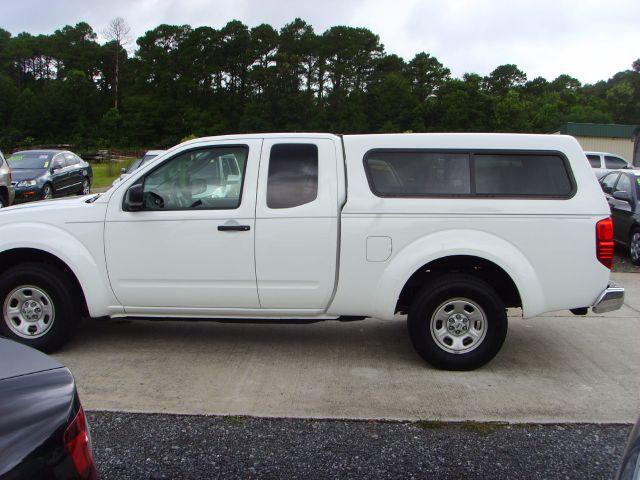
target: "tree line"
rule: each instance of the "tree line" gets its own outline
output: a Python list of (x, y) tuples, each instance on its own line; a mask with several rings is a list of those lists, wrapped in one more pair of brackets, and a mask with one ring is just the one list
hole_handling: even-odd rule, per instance
[(310, 24), (298, 18), (278, 31), (267, 23), (251, 28), (234, 19), (221, 28), (161, 25), (139, 37), (132, 47), (126, 22), (115, 18), (104, 33), (109, 41), (100, 44), (93, 28), (84, 22), (62, 28), (49, 35), (13, 34), (0, 28), (0, 149), (47, 144), (70, 144), (78, 148), (106, 147), (125, 148), (168, 147), (186, 137), (234, 133), (278, 131), (326, 131), (338, 133), (409, 132), (550, 132), (566, 121), (640, 124), (640, 59), (608, 80), (584, 85), (567, 74), (550, 80), (540, 77), (531, 79), (514, 64), (500, 65), (485, 77), (471, 72), (457, 79), (436, 57), (422, 51), (408, 61), (385, 50), (378, 35), (365, 28), (335, 26), (318, 35)]

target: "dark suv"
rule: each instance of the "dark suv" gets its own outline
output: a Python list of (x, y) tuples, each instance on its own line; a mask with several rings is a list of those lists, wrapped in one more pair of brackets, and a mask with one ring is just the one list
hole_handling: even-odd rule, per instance
[(600, 183), (611, 209), (614, 228), (614, 239), (617, 243), (627, 246), (632, 263), (640, 266), (640, 170), (612, 171), (600, 179)]

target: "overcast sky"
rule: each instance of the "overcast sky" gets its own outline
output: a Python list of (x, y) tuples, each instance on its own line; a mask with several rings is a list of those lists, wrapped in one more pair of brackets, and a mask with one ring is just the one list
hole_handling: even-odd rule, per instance
[(162, 23), (197, 26), (206, 25), (219, 28), (232, 19), (238, 19), (250, 27), (266, 22), (278, 29), (298, 16), (311, 24), (318, 34), (332, 26), (341, 25), (365, 27), (379, 35), (387, 53), (395, 53), (408, 61), (417, 53), (423, 51), (435, 56), (457, 76), (469, 71), (486, 75), (499, 65), (513, 63), (526, 72), (530, 80), (540, 75), (550, 80), (565, 72), (586, 84), (609, 78), (618, 71), (629, 69), (634, 60), (640, 58), (640, 0), (313, 0), (107, 0), (0, 0), (0, 26), (14, 34), (25, 31), (33, 34), (50, 33), (65, 25), (86, 21), (99, 33), (113, 17), (121, 16), (129, 23), (136, 38)]

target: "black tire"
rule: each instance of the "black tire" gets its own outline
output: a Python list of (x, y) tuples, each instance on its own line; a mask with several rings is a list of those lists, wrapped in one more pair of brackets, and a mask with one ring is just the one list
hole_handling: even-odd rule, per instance
[(461, 274), (447, 274), (426, 285), (413, 301), (408, 318), (408, 329), (412, 344), (421, 357), (436, 368), (456, 371), (471, 370), (481, 367), (495, 357), (503, 344), (506, 337), (508, 323), (504, 303), (491, 286), (486, 282), (473, 276)]
[(1, 194), (0, 197), (0, 208), (3, 208), (7, 206), (3, 197), (2, 196)]
[(82, 182), (80, 190), (77, 193), (78, 196), (81, 196), (90, 194), (90, 181), (88, 177), (84, 175)]
[[(0, 275), (0, 335), (14, 340), (47, 353), (54, 352), (71, 339), (77, 328), (81, 317), (80, 298), (70, 278), (56, 266), (42, 263), (26, 263), (12, 267)], [(34, 315), (33, 310), (27, 312), (19, 306), (30, 308), (25, 302), (21, 304), (15, 298), (26, 291), (29, 299), (33, 299), (35, 307), (41, 302), (40, 308), (52, 310), (52, 316), (47, 320), (46, 315), (42, 314), (40, 321), (32, 323), (24, 320), (23, 315)], [(32, 333), (23, 331), (23, 336), (15, 332), (22, 326), (36, 330)], [(19, 309), (19, 313), (11, 316), (11, 308)], [(50, 299), (51, 307), (47, 307)]]
[(640, 229), (636, 228), (633, 228), (629, 236), (628, 247), (628, 252), (631, 262), (635, 265), (640, 266)]
[(54, 194), (53, 188), (52, 188), (51, 184), (48, 184), (48, 183), (43, 186), (41, 199), (49, 199), (53, 198)]

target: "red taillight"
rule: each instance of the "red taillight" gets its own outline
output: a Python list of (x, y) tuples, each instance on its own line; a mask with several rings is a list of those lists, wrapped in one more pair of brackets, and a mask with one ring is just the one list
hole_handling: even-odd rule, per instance
[(96, 480), (97, 474), (92, 456), (88, 428), (84, 412), (81, 406), (75, 418), (67, 428), (64, 434), (64, 442), (72, 460), (77, 473), (80, 479), (85, 480)]
[(596, 225), (596, 255), (598, 260), (607, 268), (611, 269), (613, 265), (614, 251), (613, 228), (613, 223), (611, 218), (600, 220)]

